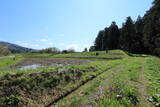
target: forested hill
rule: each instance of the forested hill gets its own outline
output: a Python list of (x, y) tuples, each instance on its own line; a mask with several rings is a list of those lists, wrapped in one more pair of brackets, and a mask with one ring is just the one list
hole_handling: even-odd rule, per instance
[(118, 28), (115, 21), (113, 21), (111, 25), (103, 30), (99, 31), (98, 35), (95, 40), (94, 46), (91, 46), (90, 51), (96, 50), (117, 49), (121, 49), (132, 53), (141, 54), (149, 54), (156, 55), (160, 56), (160, 0), (154, 0), (152, 7), (146, 13), (143, 17), (139, 16), (138, 17), (136, 21), (133, 21), (131, 17), (127, 17), (125, 22), (122, 24), (122, 28)]
[(8, 48), (8, 50), (12, 52), (13, 53), (20, 53), (29, 52), (33, 51), (33, 49), (27, 48), (20, 46), (18, 46), (18, 45), (6, 42), (0, 41), (0, 46), (4, 46)]

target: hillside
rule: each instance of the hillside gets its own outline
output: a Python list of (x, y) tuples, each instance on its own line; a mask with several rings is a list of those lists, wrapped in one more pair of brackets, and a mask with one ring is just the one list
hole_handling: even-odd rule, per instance
[(9, 50), (13, 53), (22, 53), (29, 52), (33, 51), (33, 49), (27, 48), (14, 44), (6, 42), (0, 41), (0, 45), (7, 47), (8, 47)]
[[(5, 97), (0, 97), (0, 106), (5, 107), (23, 107), (21, 106), (30, 107), (48, 107), (52, 106), (61, 107), (94, 107), (92, 106), (101, 107), (105, 107), (109, 105), (112, 107), (144, 107), (145, 104), (149, 107), (153, 107), (155, 106), (159, 107), (160, 99), (159, 93), (160, 93), (159, 87), (160, 85), (159, 81), (160, 73), (160, 59), (156, 57), (144, 55), (136, 55), (129, 56), (124, 52), (120, 50), (111, 50), (106, 55), (105, 51), (92, 52), (67, 54), (60, 54), (56, 55), (46, 54), (20, 54), (16, 56), (16, 60), (9, 58), (3, 59), (0, 63), (0, 95)], [(20, 70), (21, 67), (31, 65), (40, 64), (42, 65), (37, 68), (33, 68), (25, 69)], [(95, 57), (95, 53), (99, 53), (99, 55)], [(66, 62), (71, 64), (65, 66)], [(47, 65), (51, 63), (50, 67)]]

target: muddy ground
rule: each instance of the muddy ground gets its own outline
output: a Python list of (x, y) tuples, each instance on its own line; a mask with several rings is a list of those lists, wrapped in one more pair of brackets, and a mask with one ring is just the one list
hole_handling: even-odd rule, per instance
[(63, 65), (61, 66), (68, 65), (77, 65), (84, 64), (92, 61), (86, 60), (69, 60), (65, 59), (53, 58), (52, 59), (46, 58), (28, 58), (30, 59), (25, 59), (18, 63), (14, 65), (10, 66), (10, 68), (18, 68), (29, 65), (35, 65), (36, 64), (37, 65), (49, 67), (50, 66), (54, 66)]

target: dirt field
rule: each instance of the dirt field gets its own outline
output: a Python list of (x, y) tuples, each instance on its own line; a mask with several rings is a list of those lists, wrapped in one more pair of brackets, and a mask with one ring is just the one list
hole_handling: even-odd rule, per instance
[(64, 65), (62, 66), (67, 65), (77, 65), (84, 64), (90, 62), (89, 60), (69, 60), (65, 59), (53, 58), (52, 59), (46, 58), (30, 58), (32, 59), (27, 59), (23, 60), (20, 62), (16, 64), (11, 66), (11, 68), (19, 68), (30, 65), (37, 65), (49, 67), (50, 66), (55, 66)]

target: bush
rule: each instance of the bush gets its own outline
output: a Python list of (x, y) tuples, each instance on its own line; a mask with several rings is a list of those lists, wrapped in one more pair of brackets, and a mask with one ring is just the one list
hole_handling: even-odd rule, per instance
[(57, 76), (54, 77), (50, 80), (46, 80), (44, 83), (44, 87), (51, 88), (55, 87), (59, 84), (60, 80), (61, 79)]
[(2, 46), (1, 46), (0, 47), (0, 56), (6, 56), (10, 54), (12, 53), (7, 49), (9, 48)]
[(21, 101), (19, 96), (16, 96), (13, 95), (6, 97), (4, 103), (5, 107), (19, 107)]
[(75, 53), (75, 50), (73, 49), (68, 49), (67, 52), (70, 53)]
[(71, 80), (71, 79), (70, 75), (65, 75), (64, 80), (66, 82), (70, 82)]

